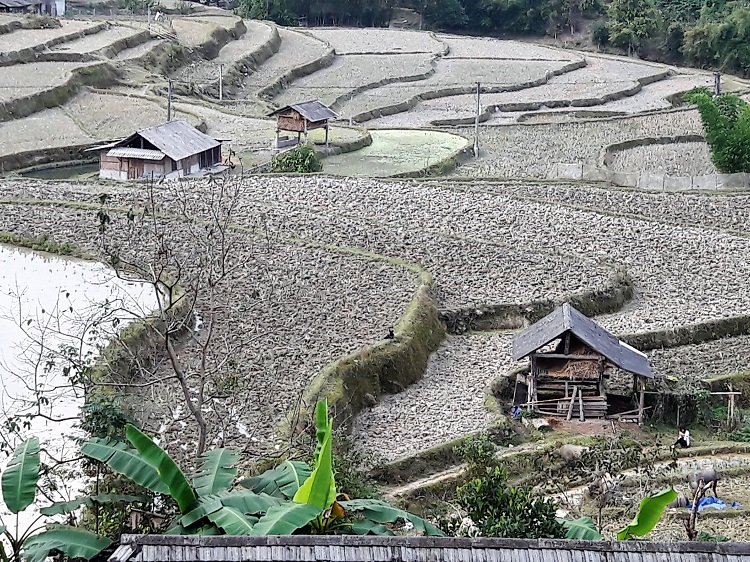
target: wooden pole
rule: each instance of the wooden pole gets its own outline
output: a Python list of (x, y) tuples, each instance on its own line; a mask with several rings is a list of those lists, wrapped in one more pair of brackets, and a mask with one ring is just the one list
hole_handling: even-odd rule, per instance
[(574, 386), (573, 389), (572, 396), (569, 405), (566, 420), (569, 421), (572, 419), (572, 414), (575, 402), (576, 395), (578, 391), (579, 390), (577, 386)]
[(474, 143), (474, 153), (475, 159), (478, 155), (479, 147), (479, 120), (481, 108), (480, 107), (480, 84), (478, 81), (476, 84), (476, 111), (475, 120)]
[(639, 377), (640, 390), (639, 403), (638, 422), (641, 426), (644, 422), (644, 416), (645, 394), (645, 383), (643, 377)]
[(579, 404), (579, 421), (582, 421), (581, 422), (585, 420), (584, 411), (584, 407), (582, 394), (582, 390), (579, 388), (578, 396)]
[(219, 85), (218, 83), (219, 89), (219, 101), (223, 101), (223, 64), (219, 64)]
[(171, 122), (172, 108), (172, 79), (168, 79), (168, 93), (167, 116), (167, 122)]

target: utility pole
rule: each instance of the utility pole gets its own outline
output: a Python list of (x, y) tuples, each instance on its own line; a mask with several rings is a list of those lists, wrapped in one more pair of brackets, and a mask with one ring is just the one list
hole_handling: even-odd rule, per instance
[(167, 115), (167, 122), (171, 122), (172, 112), (172, 79), (168, 79), (168, 92)]
[(480, 104), (480, 84), (478, 81), (476, 84), (476, 111), (475, 120), (474, 143), (474, 153), (475, 159), (478, 155), (479, 149), (479, 130)]
[(223, 64), (219, 64), (219, 101), (223, 101)]

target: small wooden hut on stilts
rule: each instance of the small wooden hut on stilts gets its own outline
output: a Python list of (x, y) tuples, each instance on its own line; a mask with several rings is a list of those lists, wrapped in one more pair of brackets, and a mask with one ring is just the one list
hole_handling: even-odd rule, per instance
[(515, 390), (516, 396), (525, 392), (525, 405), (528, 410), (547, 415), (562, 416), (569, 420), (575, 417), (582, 421), (588, 418), (604, 418), (608, 415), (609, 405), (607, 397), (606, 381), (612, 368), (617, 367), (634, 375), (634, 390), (637, 395), (637, 407), (620, 415), (629, 414), (641, 424), (644, 420), (645, 381), (654, 377), (646, 355), (621, 341), (570, 305), (566, 303), (513, 338), (512, 359), (530, 358), (530, 372), (526, 375), (518, 375)]
[[(329, 146), (329, 121), (338, 119), (338, 115), (328, 107), (318, 100), (304, 102), (288, 105), (269, 114), (277, 117), (277, 125), (275, 141), (275, 147), (278, 148), (300, 144), (302, 135), (304, 135), (304, 141), (308, 142), (308, 131), (321, 128), (325, 129), (325, 147)], [(281, 136), (281, 131), (296, 132), (298, 136), (296, 140)]]

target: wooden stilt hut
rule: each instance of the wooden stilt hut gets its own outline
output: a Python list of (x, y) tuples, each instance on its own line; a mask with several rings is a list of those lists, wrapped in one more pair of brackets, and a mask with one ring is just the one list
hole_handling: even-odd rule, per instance
[(639, 423), (643, 423), (645, 384), (646, 380), (654, 377), (646, 355), (621, 341), (570, 305), (566, 303), (516, 336), (513, 341), (512, 354), (515, 361), (529, 356), (531, 369), (527, 375), (517, 375), (516, 394), (526, 392), (526, 409), (549, 415), (563, 416), (569, 420), (575, 417), (582, 421), (587, 418), (605, 418), (608, 412), (606, 377), (613, 366), (634, 375), (634, 385), (638, 394), (636, 407), (632, 412)]
[[(325, 128), (325, 144), (327, 148), (329, 141), (329, 121), (338, 119), (338, 115), (328, 107), (318, 100), (304, 102), (288, 105), (269, 114), (277, 117), (277, 127), (275, 144), (277, 148), (299, 144), (303, 134), (306, 143), (309, 131), (320, 128)], [(297, 132), (296, 142), (280, 135), (281, 131)]]

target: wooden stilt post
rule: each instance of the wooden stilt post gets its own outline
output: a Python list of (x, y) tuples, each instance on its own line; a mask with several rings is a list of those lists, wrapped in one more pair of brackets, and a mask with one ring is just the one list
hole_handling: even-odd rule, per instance
[(533, 386), (534, 382), (533, 376), (529, 376), (528, 380), (527, 389), (527, 411), (531, 411), (533, 408)]
[(585, 420), (584, 411), (584, 406), (582, 394), (582, 389), (579, 388), (578, 396), (579, 404), (579, 421), (582, 421), (581, 422)]
[(643, 425), (644, 421), (644, 416), (645, 394), (645, 381), (643, 377), (639, 377), (640, 394), (639, 398), (638, 421), (639, 425)]
[(330, 125), (326, 124), (325, 131), (325, 145), (327, 149), (329, 145), (329, 126)]
[(572, 396), (569, 405), (566, 420), (569, 421), (572, 419), (572, 414), (575, 402), (576, 396), (579, 390), (577, 386), (573, 386)]

